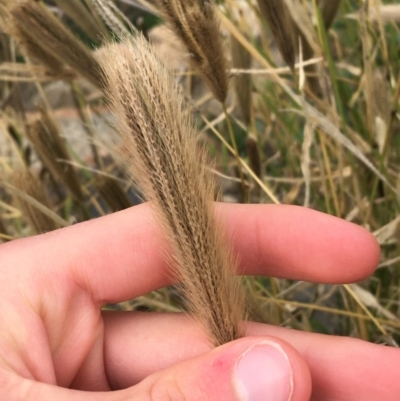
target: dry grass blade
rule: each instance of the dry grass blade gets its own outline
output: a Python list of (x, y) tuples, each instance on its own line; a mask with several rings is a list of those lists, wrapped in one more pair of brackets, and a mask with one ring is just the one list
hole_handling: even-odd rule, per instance
[[(309, 14), (304, 6), (304, 3), (300, 2), (297, 0), (285, 0), (294, 25), (294, 30), (296, 39), (295, 44), (298, 55), (304, 60), (309, 60), (315, 56), (321, 54), (320, 46), (317, 38), (316, 33)], [(309, 65), (303, 69), (305, 70), (307, 77), (307, 85), (313, 94), (319, 94), (321, 90), (318, 74), (317, 65)]]
[[(400, 4), (385, 4), (387, 5), (382, 5), (378, 7), (369, 7), (368, 13), (368, 17), (375, 21), (379, 20), (381, 18), (384, 23), (395, 22), (400, 21)], [(359, 19), (359, 13), (350, 13), (352, 14), (347, 14), (347, 18), (355, 19)]]
[(214, 183), (205, 166), (205, 158), (201, 149), (197, 147), (194, 127), (190, 112), (184, 107), (186, 102), (172, 75), (155, 56), (150, 46), (143, 37), (137, 37), (134, 42), (109, 46), (101, 60), (108, 83), (110, 104), (118, 122), (118, 130), (123, 140), (127, 162), (145, 197), (150, 200), (172, 248), (171, 262), (182, 285), (182, 291), (190, 309), (206, 330), (213, 344), (219, 345), (237, 338), (241, 335), (240, 322), (244, 319), (243, 299), (238, 280), (234, 277), (235, 259), (221, 236), (220, 228), (215, 220), (213, 212)]
[(302, 146), (301, 167), (304, 178), (305, 184), (305, 192), (304, 207), (309, 207), (310, 203), (311, 179), (311, 171), (310, 167), (311, 163), (311, 156), (310, 158), (312, 143), (313, 145), (313, 129), (311, 125), (307, 121), (304, 130), (304, 137)]
[[(51, 210), (50, 202), (40, 181), (27, 170), (14, 172), (14, 186), (19, 189)], [(55, 222), (45, 214), (40, 211), (31, 204), (27, 202), (23, 199), (19, 197), (19, 203), (24, 217), (29, 221), (31, 225), (37, 233), (42, 233), (52, 231), (59, 228)]]
[[(295, 45), (297, 49), (299, 42), (299, 35), (303, 42), (306, 42), (307, 42), (310, 47), (315, 54), (318, 54), (320, 51), (320, 45), (317, 32), (316, 31), (313, 22), (313, 17), (310, 12), (310, 10), (307, 6), (307, 2), (300, 1), (296, 0), (282, 0), (286, 5), (289, 14), (295, 31)], [(304, 43), (303, 44), (303, 52), (305, 52), (304, 47)], [(304, 61), (306, 59), (303, 57)]]
[(257, 0), (262, 16), (267, 22), (278, 47), (286, 63), (292, 68), (294, 67), (296, 54), (296, 48), (294, 34), (294, 26), (286, 5), (283, 0)]
[(50, 209), (45, 205), (34, 198), (25, 192), (16, 187), (0, 178), (0, 185), (15, 195), (20, 199), (33, 207), (55, 222), (59, 227), (66, 227), (70, 225), (70, 223), (63, 219), (56, 213)]
[(220, 37), (218, 20), (214, 8), (214, 3), (210, 0), (157, 0), (159, 6), (164, 17), (170, 23), (177, 35), (184, 43), (191, 57), (193, 65), (207, 83), (217, 100), (224, 104), (228, 90), (228, 81), (226, 61)]
[(28, 1), (24, 1), (10, 8), (10, 13), (12, 20), (8, 22), (15, 27), (15, 31), (22, 33), (15, 38), (21, 39), (21, 43), (27, 50), (29, 54), (36, 55), (35, 59), (41, 60), (41, 58), (51, 56), (53, 64), (60, 66), (64, 64), (68, 65), (96, 86), (102, 87), (102, 77), (98, 63), (89, 50), (58, 20), (39, 4)]
[(54, 79), (54, 76), (48, 74), (48, 70), (45, 66), (41, 65), (37, 65), (17, 63), (0, 63), (0, 81), (20, 81), (31, 82), (36, 80), (41, 81), (46, 81)]
[(364, 80), (365, 84), (365, 91), (367, 114), (366, 116), (367, 120), (367, 125), (369, 133), (372, 138), (376, 139), (374, 134), (373, 124), (374, 126), (373, 117), (373, 59), (372, 54), (373, 44), (369, 33), (368, 26), (367, 14), (368, 10), (368, 5), (366, 2), (360, 9), (360, 18), (359, 22), (360, 26), (360, 32), (363, 55)]
[[(400, 21), (400, 5), (398, 4), (394, 4), (390, 5), (388, 4), (386, 5), (382, 5), (379, 7), (379, 11), (381, 15), (382, 20), (385, 22), (392, 22), (390, 21), (396, 22)], [(379, 19), (379, 15), (376, 9), (371, 8), (370, 11), (370, 17), (373, 19), (377, 20)]]
[(69, 162), (70, 158), (65, 142), (58, 129), (57, 125), (46, 111), (42, 109), (42, 118), (35, 121), (27, 127), (27, 136), (32, 143), (39, 157), (55, 179), (57, 179), (65, 184), (75, 199), (79, 201), (83, 201), (84, 197), (82, 188), (78, 177), (73, 167)]
[(373, 113), (374, 121), (374, 128), (377, 142), (380, 153), (384, 152), (388, 129), (390, 124), (391, 114), (391, 93), (390, 86), (384, 76), (382, 71), (377, 70), (373, 73), (372, 90)]
[(374, 115), (380, 117), (387, 124), (389, 123), (391, 112), (391, 89), (389, 84), (387, 80), (384, 75), (384, 72), (380, 70), (376, 70), (373, 75), (372, 89), (373, 95), (372, 94), (374, 105)]

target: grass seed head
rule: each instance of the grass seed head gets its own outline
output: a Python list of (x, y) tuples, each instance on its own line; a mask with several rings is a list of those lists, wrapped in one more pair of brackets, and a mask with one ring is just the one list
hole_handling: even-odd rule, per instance
[(296, 47), (295, 43), (293, 22), (284, 0), (257, 0), (261, 14), (268, 24), (282, 56), (287, 64), (292, 68), (294, 67), (296, 55)]
[(175, 267), (176, 278), (182, 283), (182, 291), (189, 308), (206, 329), (213, 344), (219, 345), (237, 338), (242, 334), (240, 324), (244, 317), (242, 296), (235, 276), (235, 259), (221, 236), (220, 228), (215, 220), (213, 208), (214, 182), (205, 166), (204, 151), (199, 148), (195, 137), (196, 133), (190, 111), (185, 107), (186, 101), (173, 76), (157, 58), (149, 44), (140, 36), (133, 41), (109, 46), (101, 61), (109, 90), (108, 96), (111, 108), (117, 118), (117, 127), (123, 141), (127, 163), (145, 198), (150, 201), (172, 248), (171, 264)]
[(210, 0), (157, 0), (159, 6), (165, 19), (169, 22), (175, 32), (185, 45), (191, 58), (192, 64), (207, 83), (217, 100), (223, 103), (226, 99), (228, 91), (228, 83), (227, 66), (220, 35), (218, 20), (214, 8), (214, 3)]
[(45, 65), (52, 66), (56, 69), (60, 69), (62, 65), (67, 65), (98, 87), (103, 87), (102, 80), (103, 76), (100, 72), (100, 67), (90, 51), (54, 16), (40, 4), (29, 1), (23, 1), (11, 6), (7, 9), (12, 19), (8, 23), (13, 25), (12, 31), (14, 31), (17, 39), (26, 50), (26, 52), (36, 60), (44, 62)]

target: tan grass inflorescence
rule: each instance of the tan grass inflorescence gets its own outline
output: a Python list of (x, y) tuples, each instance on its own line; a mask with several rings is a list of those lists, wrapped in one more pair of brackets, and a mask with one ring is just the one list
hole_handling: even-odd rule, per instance
[(157, 0), (159, 6), (165, 19), (169, 22), (177, 35), (184, 43), (189, 53), (192, 63), (194, 67), (208, 84), (216, 99), (223, 103), (225, 102), (228, 91), (228, 79), (226, 62), (220, 37), (218, 20), (214, 8), (214, 3), (210, 0)]
[(213, 211), (214, 183), (206, 168), (203, 150), (196, 143), (194, 127), (190, 112), (185, 108), (186, 101), (170, 72), (155, 56), (150, 46), (143, 37), (138, 37), (132, 42), (128, 41), (119, 45), (110, 45), (101, 60), (109, 90), (108, 96), (112, 110), (117, 118), (117, 128), (122, 138), (128, 167), (144, 195), (151, 203), (156, 215), (162, 223), (163, 232), (169, 240), (172, 250), (170, 261), (175, 267), (175, 272), (182, 285), (182, 291), (190, 310), (206, 329), (211, 341), (216, 346), (241, 337), (240, 323), (244, 318), (243, 297), (235, 273), (235, 259), (225, 243)]
[(42, 62), (47, 66), (52, 67), (58, 72), (63, 65), (67, 65), (90, 81), (94, 86), (103, 87), (99, 66), (92, 54), (63, 24), (41, 5), (30, 1), (19, 1), (4, 9), (8, 17), (4, 24), (8, 31), (25, 48), (28, 55)]
[(286, 63), (292, 68), (294, 67), (296, 55), (296, 51), (293, 22), (284, 0), (257, 0), (262, 16), (267, 22), (271, 30), (271, 32), (282, 55)]

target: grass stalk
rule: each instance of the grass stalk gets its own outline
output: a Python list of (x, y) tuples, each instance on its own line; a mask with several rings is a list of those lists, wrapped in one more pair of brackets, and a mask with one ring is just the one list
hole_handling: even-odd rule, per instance
[(229, 135), (234, 152), (234, 154), (238, 168), (238, 172), (241, 184), (242, 195), (243, 197), (243, 202), (247, 204), (248, 198), (248, 189), (246, 185), (245, 180), (242, 169), (242, 166), (240, 160), (240, 156), (236, 140), (233, 129), (231, 118), (227, 110), (225, 103), (222, 103), (223, 109), (228, 128)]
[(340, 210), (338, 198), (336, 192), (335, 185), (333, 180), (331, 167), (329, 159), (329, 156), (326, 147), (326, 141), (324, 136), (319, 130), (318, 133), (320, 141), (322, 153), (328, 180), (331, 191), (334, 207), (336, 216), (340, 217)]

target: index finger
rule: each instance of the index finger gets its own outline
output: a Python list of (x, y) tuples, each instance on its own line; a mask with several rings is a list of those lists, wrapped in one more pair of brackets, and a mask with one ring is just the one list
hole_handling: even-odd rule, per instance
[[(12, 264), (18, 263), (38, 273), (38, 268), (45, 274), (65, 275), (87, 290), (95, 300), (101, 303), (123, 301), (171, 284), (172, 275), (163, 255), (168, 246), (166, 240), (152, 216), (150, 205), (144, 204), (104, 217), (39, 236), (13, 242), (0, 246), (1, 258), (12, 258)], [(216, 204), (216, 212), (224, 223), (224, 228), (240, 260), (239, 273), (251, 275), (263, 275), (316, 282), (335, 283), (353, 282), (364, 278), (373, 271), (379, 261), (379, 247), (373, 236), (363, 228), (328, 215), (308, 209), (293, 206)]]

